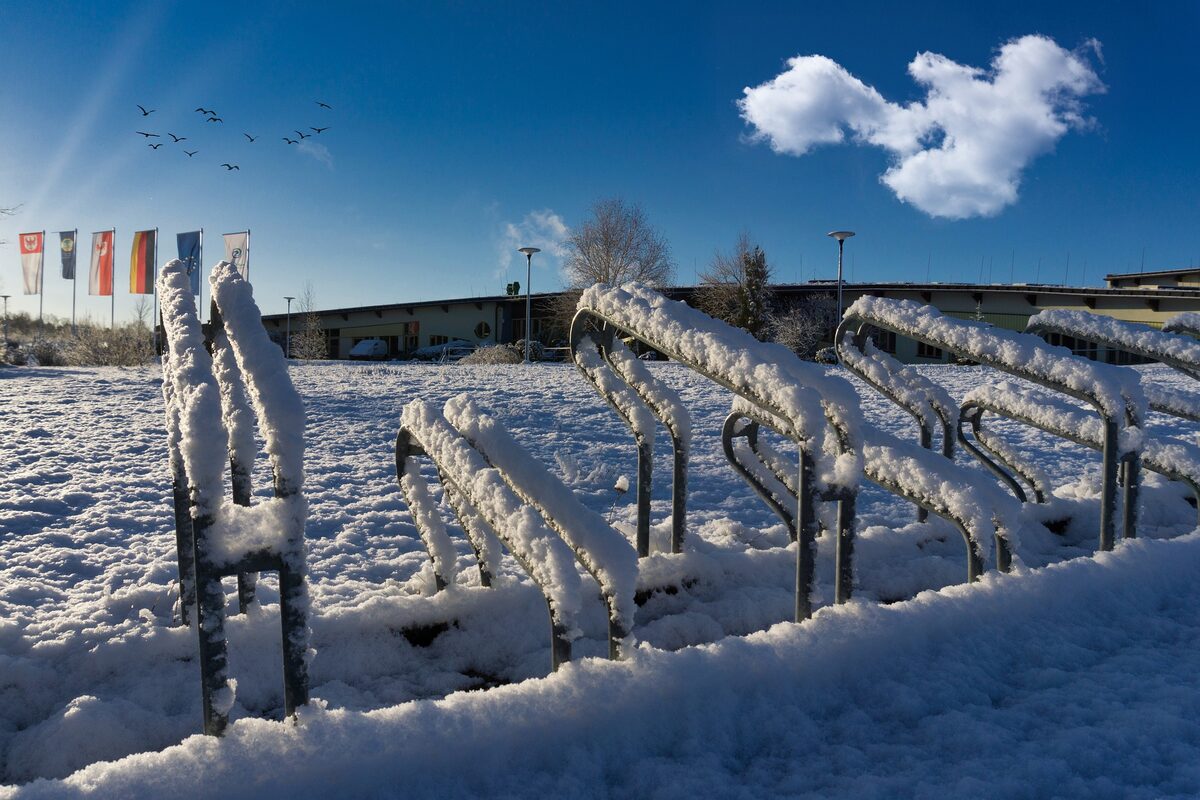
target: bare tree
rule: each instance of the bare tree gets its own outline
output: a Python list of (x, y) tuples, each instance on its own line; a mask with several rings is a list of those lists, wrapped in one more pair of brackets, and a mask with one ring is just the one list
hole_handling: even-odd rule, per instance
[[(12, 216), (22, 207), (18, 205), (11, 207), (0, 207), (0, 217), (8, 216)], [(0, 245), (7, 244), (6, 240), (0, 238)]]
[(762, 248), (752, 244), (748, 233), (742, 232), (732, 253), (717, 252), (707, 270), (701, 274), (701, 285), (696, 295), (696, 306), (711, 316), (746, 330), (757, 338), (763, 339), (767, 334), (773, 308), (773, 292), (770, 288), (771, 271)]
[(620, 198), (599, 200), (592, 206), (590, 218), (572, 231), (566, 242), (567, 254), (564, 266), (568, 285), (572, 289), (581, 289), (596, 283), (616, 285), (629, 281), (636, 281), (655, 287), (666, 286), (673, 278), (674, 266), (668, 242), (649, 222), (639, 204), (628, 205)]
[(795, 303), (783, 312), (772, 317), (769, 327), (769, 338), (789, 348), (805, 359), (813, 359), (824, 341), (832, 341), (832, 335), (837, 319), (837, 306), (835, 297), (829, 293), (810, 296)]
[(326, 335), (321, 325), (321, 319), (316, 307), (315, 291), (311, 281), (307, 281), (299, 299), (298, 308), (299, 326), (291, 335), (291, 356), (300, 359), (319, 359), (328, 357), (328, 351)]

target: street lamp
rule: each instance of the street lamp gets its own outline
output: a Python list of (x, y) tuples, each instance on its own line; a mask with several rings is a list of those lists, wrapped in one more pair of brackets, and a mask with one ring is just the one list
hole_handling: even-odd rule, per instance
[(843, 251), (845, 239), (852, 237), (856, 234), (852, 231), (834, 231), (827, 234), (828, 236), (836, 239), (839, 245), (838, 266), (837, 316), (835, 325), (841, 323), (843, 312)]
[(285, 336), (285, 358), (290, 358), (290, 304), (296, 298), (293, 296), (284, 296), (287, 303), (286, 331)]
[(3, 300), (4, 310), (4, 318), (3, 322), (4, 334), (4, 343), (7, 348), (9, 340), (9, 323), (7, 303), (10, 295), (0, 295)]
[(524, 247), (517, 250), (527, 256), (526, 309), (525, 332), (525, 344), (524, 363), (528, 364), (530, 359), (531, 315), (531, 260), (533, 254), (540, 252), (540, 249), (535, 247)]

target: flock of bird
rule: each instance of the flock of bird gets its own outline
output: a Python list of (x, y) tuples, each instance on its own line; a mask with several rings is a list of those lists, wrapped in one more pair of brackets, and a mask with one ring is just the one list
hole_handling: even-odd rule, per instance
[[(327, 125), (319, 127), (311, 125), (308, 129), (313, 133), (305, 133), (300, 130), (292, 130), (298, 137), (294, 139), (289, 136), (280, 137), (289, 145), (297, 145), (303, 140), (322, 133), (332, 127)], [(202, 106), (196, 108), (195, 112), (202, 113), (206, 123), (224, 124), (224, 120), (212, 109), (207, 109)], [(165, 142), (154, 143), (147, 141), (152, 138), (161, 138), (159, 133), (139, 130), (134, 132), (146, 138), (148, 147), (156, 151), (163, 146)], [(189, 140), (187, 136), (179, 136), (171, 132), (166, 133), (172, 140), (172, 144), (178, 144)], [(144, 119), (155, 113), (158, 109), (148, 109), (140, 104), (136, 104)], [(228, 171), (240, 171), (240, 165), (225, 162), (220, 165)], [(243, 131), (243, 135), (252, 145), (262, 136), (255, 136)], [(189, 158), (194, 157), (200, 150), (188, 151), (184, 145), (182, 152)], [(324, 102), (314, 101), (316, 105), (325, 110), (332, 110), (332, 106)]]

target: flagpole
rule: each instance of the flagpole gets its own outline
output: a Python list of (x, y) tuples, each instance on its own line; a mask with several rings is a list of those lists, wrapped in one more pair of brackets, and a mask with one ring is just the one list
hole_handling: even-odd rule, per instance
[(39, 338), (44, 340), (44, 319), (43, 315), (44, 303), (44, 282), (46, 239), (46, 231), (43, 229), (42, 244), (42, 258), (38, 277), (39, 299)]
[(152, 283), (152, 316), (150, 322), (152, 330), (152, 345), (157, 356), (158, 350), (158, 333), (156, 321), (157, 313), (157, 290), (155, 277), (156, 271), (158, 243), (159, 230), (156, 226), (155, 231), (155, 243), (153, 259), (151, 261), (149, 270)]
[(250, 241), (251, 237), (249, 228), (247, 228), (246, 235), (246, 255), (245, 253), (246, 261), (246, 281), (249, 282), (249, 261)]
[(111, 231), (111, 239), (109, 255), (110, 259), (110, 302), (111, 306), (110, 329), (115, 330), (115, 288), (116, 284), (115, 277), (115, 245), (117, 240), (115, 226)]
[(199, 295), (197, 299), (197, 309), (198, 319), (202, 321), (202, 316), (203, 306), (202, 302), (203, 288), (203, 274), (202, 270), (203, 256), (203, 240), (204, 230), (202, 226), (200, 230), (199, 247), (197, 262), (195, 266), (198, 276), (198, 281)]
[(74, 267), (72, 273), (73, 288), (72, 307), (72, 335), (77, 337), (76, 312), (77, 278), (79, 266), (78, 261), (78, 228), (75, 228), (72, 243), (72, 250)]

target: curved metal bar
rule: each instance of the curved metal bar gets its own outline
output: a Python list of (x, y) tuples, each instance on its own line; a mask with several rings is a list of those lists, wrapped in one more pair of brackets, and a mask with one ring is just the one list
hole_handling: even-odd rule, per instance
[(1200, 380), (1200, 344), (1190, 337), (1169, 332), (1166, 326), (1160, 331), (1141, 324), (1104, 317), (1105, 326), (1088, 326), (1089, 318), (1100, 316), (1081, 311), (1055, 309), (1042, 312), (1030, 318), (1026, 328), (1027, 333), (1042, 336), (1049, 333), (1058, 333), (1102, 344), (1112, 349), (1123, 350), (1166, 365), (1194, 379)]
[[(649, 557), (650, 534), (651, 488), (653, 468), (653, 439), (640, 430), (629, 413), (602, 384), (595, 372), (586, 368), (581, 361), (585, 354), (583, 348), (592, 347), (598, 363), (595, 369), (606, 370), (625, 385), (620, 375), (603, 356), (603, 348), (581, 332), (577, 336), (576, 329), (572, 326), (571, 351), (573, 360), (578, 370), (609, 405), (630, 430), (634, 437), (637, 450), (637, 502), (636, 549), (639, 558)], [(601, 329), (601, 336), (612, 338), (612, 329)], [(637, 399), (642, 402), (640, 394)]]
[(467, 482), (453, 472), (449, 465), (442, 464), (430, 454), (412, 431), (402, 425), (398, 432), (395, 447), (395, 459), (398, 483), (403, 477), (408, 464), (415, 464), (416, 456), (427, 456), (434, 462), (444, 486), (456, 495), (459, 503), (488, 522), (518, 563), (543, 594), (549, 612), (551, 632), (551, 670), (556, 670), (571, 658), (570, 628), (561, 618), (557, 607), (550, 592), (539, 580), (536, 571), (528, 560), (527, 555), (498, 525), (499, 521), (490, 519), (483, 511), (479, 502), (473, 498), (469, 491)]
[[(1028, 497), (1022, 486), (1009, 471), (1022, 476), (1034, 491), (1037, 504), (1045, 503), (1045, 496), (1040, 486), (1000, 452), (993, 448), (985, 439), (981, 438), (980, 409), (972, 403), (964, 403), (960, 415), (958, 434), (960, 444), (986, 468), (1009, 488), (1020, 502), (1024, 503), (1028, 502)], [(978, 444), (971, 443), (962, 427), (967, 424), (971, 426), (972, 432)]]
[[(1192, 492), (1200, 514), (1200, 449), (1184, 441), (1169, 441), (1143, 434), (1146, 438), (1139, 463), (1147, 469), (1171, 480), (1177, 480), (1187, 485)], [(1104, 445), (1102, 441), (1082, 434), (1083, 428), (1078, 419), (1064, 419), (1062, 425), (1050, 425), (1046, 419), (1035, 419), (1017, 409), (992, 400), (985, 400), (976, 398), (963, 405), (963, 414), (971, 413), (976, 431), (981, 430), (983, 413), (989, 412), (1005, 418), (1014, 420), (1094, 450), (1101, 450)], [(1169, 457), (1168, 452), (1172, 448), (1186, 448), (1195, 449), (1196, 471), (1192, 474), (1178, 468), (1178, 459)], [(1123, 472), (1128, 469), (1131, 460), (1127, 455), (1122, 461)], [(1013, 464), (1012, 468), (1026, 479), (1030, 480), (1022, 471), (1022, 466)], [(1039, 503), (1044, 501), (1039, 490)], [(1122, 475), (1123, 480), (1129, 480), (1128, 476)]]
[[(984, 348), (967, 346), (952, 338), (935, 332), (909, 329), (895, 323), (885, 315), (863, 312), (861, 300), (846, 311), (846, 318), (870, 325), (941, 348), (1006, 373), (1012, 374), (1087, 403), (1097, 410), (1104, 423), (1104, 433), (1099, 550), (1111, 550), (1115, 542), (1118, 482), (1117, 437), (1122, 427), (1139, 425), (1141, 412), (1128, 395), (1122, 394), (1123, 415), (1109, 412), (1103, 399), (1096, 390), (1085, 385), (1075, 386), (1048, 374), (1049, 370), (1039, 372), (1021, 365), (1006, 362)], [(1134, 538), (1136, 534), (1136, 518), (1132, 510), (1136, 507), (1138, 488), (1138, 457), (1136, 452), (1128, 462), (1122, 488), (1125, 498), (1125, 509), (1122, 522), (1125, 538)], [(1098, 368), (1104, 366), (1069, 354), (1063, 355), (1032, 334), (1027, 334), (1032, 340), (1029, 345), (1052, 359), (1075, 359), (1099, 377)], [(948, 326), (970, 328), (978, 332), (982, 326), (977, 323), (967, 323), (935, 313), (936, 320)], [(905, 308), (902, 301), (886, 301), (871, 297), (871, 305), (884, 304)]]
[[(951, 522), (963, 536), (967, 552), (968, 582), (977, 580), (983, 570), (983, 559), (975, 538), (971, 535), (969, 522), (954, 514), (948, 507), (928, 498), (910, 491), (880, 470), (872, 469), (868, 460), (864, 465), (867, 478), (878, 485)], [(996, 525), (994, 536), (997, 568), (1000, 572), (1008, 572), (1011, 566), (1011, 548), (1001, 526)], [(774, 460), (759, 451), (760, 445), (758, 437), (747, 437), (747, 443), (764, 466), (771, 471), (775, 479), (790, 493), (794, 489), (789, 476), (773, 468)], [(766, 419), (755, 419), (743, 410), (734, 410), (726, 420), (726, 429), (730, 429), (740, 419), (745, 419), (754, 425), (761, 424), (774, 429), (773, 421)], [(735, 467), (745, 478), (748, 471), (741, 463), (735, 463)], [(839, 507), (839, 515), (845, 512)], [(747, 478), (753, 487), (754, 482)]]
[[(917, 405), (901, 392), (895, 382), (896, 375), (890, 358), (871, 358), (866, 351), (868, 339), (866, 333), (867, 325), (861, 325), (853, 332), (848, 329), (852, 319), (846, 318), (840, 322), (835, 333), (835, 348), (841, 365), (909, 414), (918, 425), (920, 447), (932, 450), (934, 433), (929, 417), (936, 416), (940, 423), (943, 455), (952, 460), (954, 447), (953, 424), (939, 404), (931, 402), (928, 395)], [(863, 366), (862, 362), (871, 360), (885, 370), (893, 382), (889, 383), (880, 380)], [(921, 523), (927, 519), (928, 510), (918, 504), (917, 519)]]
[[(733, 411), (726, 418), (722, 428), (722, 447), (726, 458), (736, 471), (786, 526), (791, 541), (797, 541), (796, 515), (790, 509), (795, 507), (795, 498), (783, 483), (771, 476), (776, 488), (769, 486), (757, 469), (743, 461), (735, 446), (735, 439), (745, 438), (750, 451), (759, 457), (752, 463), (762, 467), (762, 459), (757, 446), (759, 423), (744, 417), (739, 411)], [(739, 426), (738, 422), (744, 419), (747, 423)]]

